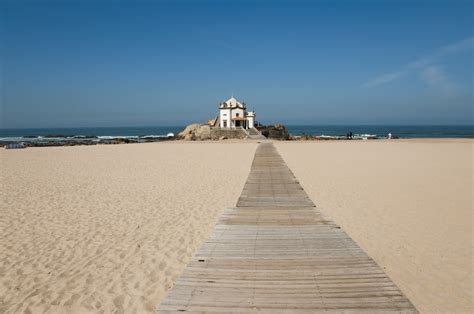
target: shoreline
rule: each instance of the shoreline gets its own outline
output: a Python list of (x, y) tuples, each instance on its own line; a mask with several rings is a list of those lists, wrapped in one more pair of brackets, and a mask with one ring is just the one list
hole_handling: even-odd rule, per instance
[[(13, 142), (0, 142), (0, 148), (10, 148), (15, 149), (22, 148), (45, 147), (61, 147), (84, 146), (109, 145), (134, 144), (159, 143), (167, 142), (186, 143), (240, 143), (261, 141), (263, 140), (249, 139), (227, 139), (205, 140), (186, 140), (180, 139), (159, 137), (151, 139), (145, 139), (142, 141), (120, 137), (112, 139), (103, 139), (99, 141), (79, 139), (73, 141), (69, 140), (64, 141), (36, 142), (15, 141)], [(390, 139), (386, 138), (368, 139), (319, 139), (315, 138), (311, 139), (290, 139), (286, 140), (270, 139), (264, 139), (266, 140), (278, 142), (316, 142), (314, 143), (323, 142), (364, 142), (403, 141), (421, 141), (430, 142), (450, 141), (455, 142), (470, 141), (474, 141), (474, 138), (460, 137), (419, 137), (417, 138), (402, 138)]]
[(468, 125), (385, 125), (290, 125), (286, 126), (281, 124), (267, 125), (260, 125), (255, 128), (247, 130), (238, 127), (232, 128), (224, 128), (213, 126), (208, 123), (193, 123), (184, 127), (175, 126), (159, 127), (110, 127), (66, 128), (18, 129), (0, 129), (0, 146), (32, 147), (37, 146), (66, 146), (138, 143), (182, 140), (197, 141), (206, 140), (253, 139), (266, 137), (272, 140), (313, 141), (327, 141), (366, 140), (399, 139), (403, 140), (412, 139), (460, 139), (469, 138), (474, 139), (474, 126)]

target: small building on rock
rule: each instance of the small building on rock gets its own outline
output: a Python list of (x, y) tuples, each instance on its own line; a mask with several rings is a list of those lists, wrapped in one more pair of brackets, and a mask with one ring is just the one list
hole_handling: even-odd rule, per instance
[(254, 111), (247, 112), (245, 102), (241, 102), (233, 97), (219, 104), (219, 108), (218, 125), (221, 128), (239, 128), (250, 129), (254, 128), (256, 115)]

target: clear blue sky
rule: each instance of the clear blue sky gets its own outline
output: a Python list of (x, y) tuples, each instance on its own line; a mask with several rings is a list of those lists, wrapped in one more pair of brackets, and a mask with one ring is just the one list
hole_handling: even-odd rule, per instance
[(233, 94), (257, 111), (258, 120), (269, 123), (280, 122), (290, 124), (473, 124), (473, 1), (242, 1), (3, 1), (0, 5), (1, 98), (0, 128), (45, 127), (155, 126), (177, 125), (209, 119), (217, 114), (217, 104)]

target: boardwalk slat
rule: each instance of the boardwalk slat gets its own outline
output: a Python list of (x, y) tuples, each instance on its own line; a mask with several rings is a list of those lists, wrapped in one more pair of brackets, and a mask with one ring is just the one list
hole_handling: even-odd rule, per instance
[(339, 226), (323, 217), (270, 142), (257, 147), (250, 174), (235, 208), (228, 209), (223, 212), (208, 239), (189, 263), (158, 309), (158, 313), (191, 312), (240, 312), (285, 313), (291, 312), (310, 313), (317, 311), (334, 312), (349, 311), (354, 313), (377, 312), (402, 313), (417, 313), (416, 309), (384, 272)]

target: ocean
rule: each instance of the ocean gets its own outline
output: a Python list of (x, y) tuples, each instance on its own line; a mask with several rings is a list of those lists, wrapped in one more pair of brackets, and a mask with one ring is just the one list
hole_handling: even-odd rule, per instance
[[(386, 126), (364, 125), (287, 125), (290, 135), (315, 135), (344, 136), (351, 131), (354, 134), (371, 134), (381, 137), (385, 137), (390, 133), (394, 136), (402, 138), (474, 138), (474, 125), (462, 126), (398, 126), (394, 125)], [(97, 138), (122, 138), (155, 137), (163, 137), (170, 133), (177, 133), (185, 128), (182, 126), (177, 126), (155, 127), (110, 127), (88, 128), (41, 128), (19, 129), (0, 129), (0, 141), (18, 141), (37, 138), (99, 137)]]
[(319, 135), (340, 136), (344, 136), (350, 132), (354, 134), (372, 134), (381, 137), (386, 137), (390, 133), (401, 138), (474, 138), (474, 125), (466, 126), (402, 126), (392, 125), (388, 126), (368, 125), (330, 125), (324, 126), (287, 126), (288, 129), (291, 135)]

